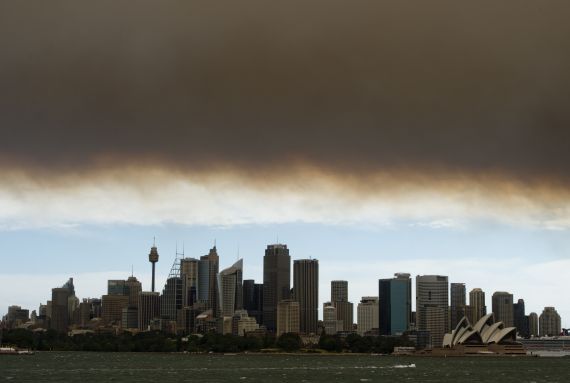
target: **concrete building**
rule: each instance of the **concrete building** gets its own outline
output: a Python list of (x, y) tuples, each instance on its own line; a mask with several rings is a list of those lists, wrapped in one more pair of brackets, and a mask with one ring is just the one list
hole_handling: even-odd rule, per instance
[(102, 319), (106, 325), (121, 325), (122, 317), (122, 310), (128, 307), (129, 303), (129, 295), (102, 295)]
[(477, 323), (480, 319), (486, 315), (485, 294), (481, 288), (475, 288), (470, 291), (469, 296), (469, 303), (470, 309), (467, 313), (467, 316), (471, 324), (472, 323)]
[(295, 260), (293, 264), (294, 298), (299, 304), (300, 314), (300, 332), (304, 334), (317, 334), (318, 313), (319, 281), (319, 267), (318, 260), (314, 259), (303, 259), (301, 260)]
[(68, 299), (70, 295), (70, 289), (64, 287), (60, 288), (52, 288), (52, 299), (50, 303), (48, 300), (48, 307), (51, 306), (50, 328), (59, 332), (63, 332), (67, 333), (69, 325), (68, 306)]
[(325, 334), (329, 335), (333, 335), (338, 332), (343, 331), (343, 321), (337, 319), (337, 310), (335, 306), (334, 306), (332, 302), (325, 302), (323, 305), (323, 323)]
[(499, 292), (494, 293), (492, 297), (492, 310), (495, 316), (495, 321), (503, 323), (505, 327), (514, 327), (513, 312), (513, 295), (507, 292)]
[(276, 335), (277, 337), (285, 333), (299, 333), (300, 331), (299, 315), (300, 313), (299, 303), (293, 300), (289, 299), (278, 302), (277, 308), (277, 324)]
[(554, 307), (545, 307), (542, 313), (539, 318), (539, 331), (541, 337), (550, 336), (557, 336), (561, 334), (561, 318)]
[(129, 307), (138, 307), (139, 295), (142, 290), (142, 284), (137, 279), (132, 274), (125, 283), (129, 298)]
[(343, 325), (343, 331), (352, 331), (354, 322), (353, 318), (354, 314), (354, 310), (353, 303), (348, 301), (348, 282), (340, 280), (331, 281), (331, 303), (336, 307), (337, 320), (342, 321)]
[(137, 307), (131, 306), (129, 306), (122, 309), (122, 314), (121, 327), (125, 329), (138, 329), (138, 311)]
[(450, 321), (451, 319), (450, 328), (454, 329), (462, 318), (466, 315), (466, 289), (464, 283), (450, 283), (450, 299), (451, 303), (450, 312)]
[(331, 283), (331, 302), (348, 302), (348, 281), (340, 280), (332, 280)]
[(530, 335), (528, 318), (525, 314), (525, 304), (523, 299), (518, 299), (517, 303), (513, 303), (513, 314), (514, 326), (516, 327), (518, 335), (524, 338), (528, 338)]
[(362, 297), (361, 301), (357, 307), (357, 331), (359, 335), (363, 336), (366, 332), (378, 327), (379, 319), (379, 297)]
[(249, 316), (247, 310), (236, 310), (232, 319), (232, 334), (239, 336), (245, 336), (247, 333), (252, 332), (259, 330), (259, 325), (253, 317)]
[(290, 299), (290, 277), (291, 259), (287, 245), (281, 244), (268, 245), (265, 251), (263, 272), (264, 276), (263, 287), (263, 323), (269, 332), (275, 332), (277, 329), (277, 307), (279, 302)]
[(239, 259), (236, 263), (220, 272), (217, 277), (217, 284), (220, 317), (233, 317), (235, 311), (243, 309), (243, 290), (242, 286), (243, 264), (243, 259)]
[(429, 331), (431, 336), (431, 347), (442, 347), (444, 335), (449, 331), (449, 301), (448, 297), (449, 287), (447, 276), (431, 275), (426, 275), (422, 276), (418, 275), (416, 278), (416, 303), (417, 329), (421, 331)]
[(139, 330), (143, 331), (147, 331), (152, 321), (160, 318), (160, 294), (157, 292), (146, 292), (142, 291), (139, 296), (138, 313), (138, 322)]
[(204, 304), (206, 309), (212, 309), (212, 315), (215, 319), (218, 315), (218, 303), (217, 280), (217, 275), (219, 272), (219, 258), (216, 247), (216, 246), (210, 249), (208, 254), (201, 257), (200, 258), (198, 266), (198, 300)]
[(180, 262), (180, 272), (182, 280), (182, 303), (183, 307), (192, 306), (198, 300), (199, 266), (199, 260), (194, 258), (183, 258)]
[(256, 322), (259, 324), (263, 323), (262, 317), (263, 311), (263, 284), (256, 284), (254, 280), (244, 280), (243, 285), (243, 295), (244, 309), (247, 310), (249, 316), (255, 318)]
[(405, 273), (396, 273), (394, 278), (379, 280), (379, 320), (378, 325), (380, 335), (399, 335), (411, 328), (411, 306), (412, 282), (409, 274)]
[(539, 335), (539, 319), (537, 313), (533, 312), (531, 312), (528, 317), (529, 325), (529, 333), (531, 337), (538, 337)]

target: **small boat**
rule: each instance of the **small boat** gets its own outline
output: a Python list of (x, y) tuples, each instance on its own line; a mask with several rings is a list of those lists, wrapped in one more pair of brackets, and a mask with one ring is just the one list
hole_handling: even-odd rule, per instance
[(28, 349), (17, 349), (13, 347), (0, 347), (0, 355), (32, 355), (35, 353), (34, 352)]

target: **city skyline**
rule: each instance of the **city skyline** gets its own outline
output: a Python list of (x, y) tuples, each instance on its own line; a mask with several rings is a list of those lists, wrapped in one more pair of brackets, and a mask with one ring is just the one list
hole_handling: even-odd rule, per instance
[[(484, 0), (467, 4), (451, 0), (434, 2), (298, 0), (279, 3), (254, 0), (206, 2), (141, 1), (135, 6), (107, 0), (89, 4), (53, 0), (57, 3), (3, 2), (0, 8), (0, 138), (0, 281), (9, 288), (0, 289), (0, 315), (13, 303), (33, 309), (64, 281), (73, 276), (79, 296), (105, 296), (108, 280), (124, 280), (133, 272), (146, 291), (150, 290), (149, 250), (155, 236), (160, 258), (156, 265), (156, 292), (161, 293), (179, 251), (198, 261), (188, 265), (182, 300), (186, 303), (202, 297), (193, 294), (226, 287), (226, 298), (213, 292), (203, 304), (217, 313), (220, 300), (240, 302), (232, 293), (233, 279), (264, 281), (264, 253), (268, 244), (287, 243), (292, 259), (319, 259), (318, 310), (321, 319), (332, 280), (348, 280), (348, 297), (327, 313), (344, 316), (352, 303), (354, 317), (362, 297), (378, 296), (378, 279), (391, 279), (395, 273), (448, 276), (448, 283), (464, 283), (467, 292), (479, 287), (485, 292), (487, 312), (491, 311), (494, 292), (507, 291), (519, 310), (540, 313), (546, 307), (556, 307), (566, 328), (570, 327), (570, 304), (563, 299), (570, 277), (570, 96), (570, 52), (568, 48), (570, 1)], [(277, 315), (278, 296), (286, 298), (294, 283), (291, 262), (288, 283), (281, 279), (269, 297), (271, 318)], [(178, 280), (172, 279), (164, 315), (171, 318), (180, 307)], [(243, 257), (243, 276), (236, 270), (218, 283), (216, 273), (233, 265)], [(462, 299), (454, 299), (454, 323), (461, 313)], [(298, 308), (291, 305), (283, 308), (287, 320)], [(259, 290), (248, 285), (250, 305)], [(154, 310), (154, 295), (148, 297), (148, 310)], [(411, 290), (413, 308), (416, 303), (416, 287)]]
[[(317, 309), (318, 307), (318, 319), (323, 321), (323, 312), (321, 308), (323, 303), (332, 302), (333, 297), (332, 293), (336, 295), (340, 301), (347, 299), (350, 304), (352, 294), (347, 294), (350, 289), (350, 281), (337, 279), (334, 280), (322, 281), (320, 285), (317, 285), (317, 289), (322, 291), (319, 295)], [(516, 294), (517, 293), (510, 290), (506, 292), (510, 297), (509, 303), (505, 307), (510, 316), (509, 318), (503, 318), (503, 310), (497, 307), (493, 307), (495, 300), (495, 295), (501, 294), (505, 295), (504, 291), (494, 290), (488, 290), (482, 289), (485, 294), (486, 292), (486, 304), (488, 308), (488, 312), (494, 312), (497, 320), (504, 322), (506, 319), (506, 325), (510, 326), (514, 325), (513, 315), (516, 315), (516, 308), (514, 309), (515, 314), (513, 314), (513, 305), (517, 299), (513, 299), (513, 296), (520, 300), (525, 298)], [(122, 286), (123, 283), (128, 284), (132, 278), (136, 283), (140, 284), (141, 282), (136, 280), (136, 274), (131, 274), (128, 278), (118, 279), (117, 280), (109, 279), (104, 280), (107, 287), (104, 293), (98, 296), (85, 296), (78, 294), (79, 298), (100, 298), (106, 294), (111, 294), (112, 285), (115, 290), (123, 287), (119, 286), (115, 287), (119, 282)], [(238, 265), (240, 272), (239, 276), (240, 280), (252, 279), (246, 272), (242, 278), (243, 258), (239, 258), (238, 261), (227, 267), (220, 267), (220, 274), (216, 274), (216, 278), (217, 284), (221, 283), (221, 275), (224, 275), (231, 270), (235, 270), (236, 265)], [(413, 287), (410, 292), (412, 296), (412, 302), (415, 302), (417, 298), (417, 290), (420, 286), (417, 286), (418, 277), (423, 278), (424, 276), (430, 278), (441, 278), (439, 275), (424, 273), (420, 274), (411, 275), (409, 281)], [(453, 286), (458, 284), (465, 285), (463, 282), (450, 282), (452, 277), (447, 275), (442, 277), (445, 278), (445, 283), (447, 287), (447, 299), (449, 306), (445, 307), (445, 311), (451, 310), (453, 306), (452, 303)], [(308, 259), (299, 258), (297, 259), (290, 255), (290, 284), (291, 292), (294, 292), (294, 283), (293, 270), (295, 261), (308, 261)], [(465, 296), (469, 309), (473, 309), (469, 292), (476, 291), (481, 288), (477, 286), (468, 286), (466, 290), (464, 287), (463, 293)], [(194, 257), (185, 255), (184, 252), (178, 252), (178, 246), (177, 248), (174, 259), (196, 261), (198, 260)], [(268, 249), (280, 249), (284, 247), (289, 251), (289, 249), (286, 244), (281, 243), (267, 244), (266, 253), (271, 250)], [(546, 310), (553, 305), (546, 305), (541, 308), (536, 310), (528, 309), (527, 307), (525, 314), (535, 313), (539, 315), (544, 310)], [(355, 304), (352, 311), (353, 313), (353, 323), (357, 324), (357, 305)], [(29, 308), (22, 304), (16, 302), (8, 305), (10, 306), (15, 305), (19, 305), (31, 311), (38, 309), (33, 306)], [(394, 274), (397, 281), (400, 276), (407, 278), (408, 274), (403, 274), (398, 272)], [(324, 294), (329, 296), (324, 299), (321, 298), (323, 294), (322, 290), (322, 286), (328, 286)], [(209, 253), (217, 255), (217, 246), (214, 246), (214, 248), (210, 249)], [(410, 307), (415, 313), (417, 309), (416, 303), (411, 303)], [(450, 312), (446, 312), (442, 317), (449, 317), (449, 320), (453, 320)], [(357, 302), (359, 302), (361, 298), (374, 297), (373, 293), (368, 295), (359, 297)], [(142, 284), (142, 292), (149, 292), (151, 288), (145, 289), (145, 284)], [(264, 284), (263, 277), (261, 280), (257, 279), (254, 279), (256, 283)], [(379, 278), (376, 282), (384, 280), (394, 280), (391, 278), (385, 279)], [(159, 284), (156, 285), (161, 287), (160, 283), (161, 279), (159, 275), (158, 278)], [(557, 311), (561, 312), (560, 306), (556, 306)], [(564, 327), (564, 318), (562, 315), (562, 327)], [(63, 289), (53, 287), (54, 291)], [(318, 273), (318, 268), (317, 271), (317, 278), (321, 279)], [(152, 274), (153, 273), (148, 273), (149, 280)], [(220, 291), (216, 290), (216, 298)], [(154, 240), (152, 246), (154, 250), (155, 245)], [(465, 314), (468, 318), (470, 314), (466, 312)], [(376, 298), (378, 298), (378, 291), (376, 291)], [(299, 302), (295, 298), (290, 300)], [(39, 303), (44, 305), (45, 300)], [(400, 330), (394, 333), (401, 333), (402, 330)], [(219, 256), (219, 259), (223, 260), (223, 257)], [(76, 285), (78, 280), (74, 278)], [(164, 303), (163, 301), (162, 306), (164, 311)], [(318, 262), (318, 259), (314, 259), (315, 262)], [(165, 283), (167, 282), (167, 278), (165, 277)], [(349, 328), (345, 327), (345, 332)], [(148, 266), (149, 270), (152, 266)], [(286, 297), (285, 300), (290, 298)], [(285, 253), (289, 255), (289, 252)], [(130, 273), (133, 273), (132, 269)], [(156, 289), (160, 291), (162, 289)], [(221, 307), (217, 308), (221, 310)], [(449, 327), (453, 329), (453, 326)], [(440, 335), (441, 338), (444, 335)], [(163, 295), (165, 290), (163, 290)]]

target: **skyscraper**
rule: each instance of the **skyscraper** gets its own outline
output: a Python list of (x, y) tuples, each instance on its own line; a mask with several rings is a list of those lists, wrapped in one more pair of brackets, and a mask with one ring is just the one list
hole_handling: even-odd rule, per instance
[(217, 279), (217, 275), (219, 271), (219, 255), (218, 257), (216, 246), (213, 246), (207, 255), (200, 257), (198, 268), (198, 299), (204, 304), (206, 309), (211, 309), (214, 317), (217, 317), (218, 307)]
[(341, 280), (335, 280), (331, 282), (331, 303), (336, 307), (337, 320), (341, 320), (343, 323), (343, 331), (352, 331), (354, 310), (352, 302), (348, 302), (348, 282)]
[(306, 334), (317, 334), (318, 310), (318, 303), (319, 267), (318, 260), (314, 259), (303, 259), (301, 260), (295, 260), (293, 264), (294, 296), (294, 300), (299, 303), (300, 317), (300, 332)]
[(517, 303), (513, 303), (513, 315), (514, 325), (517, 329), (517, 333), (522, 337), (527, 338), (530, 336), (529, 331), (529, 327), (528, 318), (525, 314), (525, 304), (523, 299), (518, 299)]
[(539, 335), (539, 319), (537, 313), (533, 312), (531, 312), (528, 317), (529, 325), (529, 330), (530, 336), (534, 337), (538, 337)]
[(264, 261), (263, 302), (263, 323), (270, 332), (276, 332), (276, 325), (277, 305), (280, 301), (290, 299), (290, 270), (291, 258), (287, 246), (283, 244), (274, 244), (268, 245), (265, 251)]
[(480, 318), (486, 315), (485, 294), (480, 288), (473, 288), (469, 294), (470, 310), (468, 318), (470, 320), (471, 324), (475, 324)]
[(286, 299), (279, 302), (277, 306), (277, 319), (276, 336), (279, 336), (284, 333), (299, 333), (299, 313), (300, 315), (299, 307), (299, 303), (295, 301), (290, 299)]
[(129, 295), (102, 295), (102, 316), (103, 320), (106, 325), (121, 325), (122, 317), (122, 312), (123, 308), (127, 308), (129, 305)]
[(409, 274), (405, 273), (397, 273), (394, 278), (379, 280), (379, 321), (377, 324), (381, 335), (396, 335), (401, 334), (409, 329), (411, 320), (411, 296), (412, 282)]
[(466, 289), (464, 283), (451, 283), (450, 288), (451, 312), (451, 320), (450, 329), (454, 329), (462, 318), (466, 315)]
[(148, 330), (148, 328), (152, 320), (160, 318), (160, 294), (157, 292), (141, 292), (139, 296), (138, 318), (138, 322), (139, 330), (144, 331)]
[(183, 300), (183, 307), (191, 306), (197, 301), (198, 297), (198, 282), (199, 260), (194, 258), (181, 258), (180, 271), (182, 280)]
[(248, 313), (249, 317), (254, 317), (257, 323), (259, 324), (263, 323), (262, 317), (263, 297), (263, 284), (256, 284), (254, 280), (244, 280), (243, 285), (243, 292), (244, 308)]
[(180, 311), (183, 307), (182, 300), (183, 296), (182, 287), (182, 279), (180, 275), (180, 260), (177, 253), (162, 292), (160, 308), (161, 306), (161, 319), (164, 319), (168, 321), (177, 321), (179, 309)]
[(442, 347), (444, 334), (449, 331), (449, 321), (448, 316), (449, 304), (448, 293), (449, 289), (447, 276), (431, 275), (418, 276), (416, 278), (416, 305), (417, 327), (419, 331), (429, 331), (431, 336), (431, 347)]
[(342, 331), (343, 327), (343, 321), (337, 319), (337, 310), (335, 306), (330, 302), (325, 302), (323, 305), (323, 323), (325, 334), (329, 335), (333, 335), (340, 331)]
[(107, 295), (129, 295), (128, 288), (126, 285), (126, 281), (124, 280), (108, 280), (108, 284)]
[(157, 263), (159, 259), (159, 255), (155, 243), (153, 243), (153, 245), (149, 254), (149, 262), (151, 262), (152, 266), (152, 280), (151, 291), (154, 292), (155, 290), (155, 267), (156, 261)]
[(242, 288), (243, 268), (243, 259), (240, 259), (230, 267), (223, 270), (218, 274), (217, 279), (218, 284), (217, 289), (219, 293), (219, 301), (220, 317), (233, 317), (235, 311), (243, 309), (243, 292)]
[(554, 307), (545, 307), (542, 313), (539, 318), (540, 337), (549, 336), (555, 336), (560, 335), (561, 331), (561, 318)]
[(70, 290), (65, 287), (60, 288), (52, 288), (51, 313), (50, 328), (55, 330), (59, 332), (67, 332), (69, 324), (68, 307), (68, 299), (70, 295)]
[(348, 281), (342, 280), (332, 280), (331, 283), (331, 302), (348, 302)]
[(513, 295), (507, 292), (495, 292), (492, 297), (492, 310), (494, 314), (496, 322), (503, 322), (505, 327), (514, 327), (513, 312)]
[(129, 300), (129, 307), (138, 307), (139, 295), (142, 290), (142, 284), (137, 279), (137, 278), (131, 275), (125, 283), (126, 288), (128, 292)]
[(357, 307), (357, 331), (359, 335), (364, 336), (366, 332), (378, 327), (379, 319), (379, 301), (378, 297), (362, 297), (361, 301)]

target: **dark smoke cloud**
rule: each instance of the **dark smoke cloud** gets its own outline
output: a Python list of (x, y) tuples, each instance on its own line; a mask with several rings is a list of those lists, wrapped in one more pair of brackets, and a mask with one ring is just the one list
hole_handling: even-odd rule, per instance
[(113, 165), (146, 163), (184, 171), (200, 172), (218, 167), (232, 167), (251, 173), (277, 168), (285, 171), (290, 164), (307, 165), (338, 174), (410, 171), (472, 175), (494, 173), (524, 181), (546, 180), (566, 185), (570, 180), (570, 54), (568, 47), (570, 2), (509, 0), (468, 2), (452, 1), (249, 1), (2, 1), (0, 10), (0, 167), (52, 173), (92, 170), (104, 163)]

